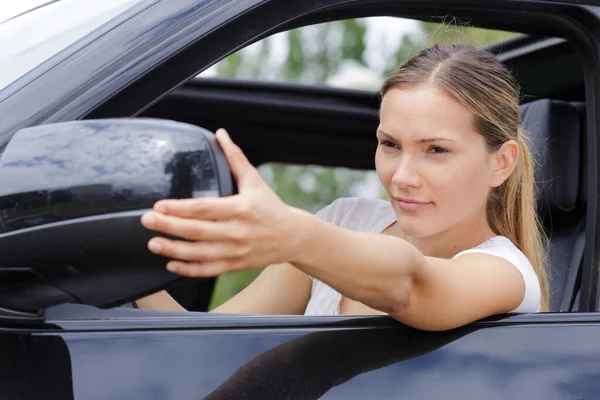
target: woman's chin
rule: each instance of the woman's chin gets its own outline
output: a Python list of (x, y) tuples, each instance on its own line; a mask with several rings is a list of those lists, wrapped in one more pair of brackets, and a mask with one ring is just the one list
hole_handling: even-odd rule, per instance
[(409, 237), (418, 238), (423, 238), (433, 236), (438, 233), (438, 229), (432, 229), (431, 225), (421, 219), (417, 221), (413, 218), (409, 217), (402, 217), (398, 219), (398, 226), (401, 232), (405, 235)]
[(421, 227), (416, 226), (413, 224), (404, 224), (400, 223), (399, 226), (400, 229), (403, 234), (409, 237), (422, 237), (422, 229), (419, 228)]

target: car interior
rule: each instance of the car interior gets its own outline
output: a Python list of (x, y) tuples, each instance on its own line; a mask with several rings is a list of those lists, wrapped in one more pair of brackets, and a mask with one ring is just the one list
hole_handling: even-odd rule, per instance
[(581, 144), (584, 131), (579, 109), (577, 103), (570, 103), (559, 100), (539, 99), (521, 106), (522, 124), (530, 133), (534, 147), (534, 157), (538, 167), (536, 177), (538, 196), (538, 211), (550, 241), (548, 254), (550, 270), (550, 293), (551, 311), (569, 311), (573, 308), (574, 293), (579, 277), (579, 267), (582, 261), (585, 236), (585, 188), (581, 177), (583, 173), (579, 160), (584, 157)]
[[(198, 125), (214, 131), (226, 121), (226, 128), (255, 165), (271, 162), (295, 164), (310, 164), (372, 170), (379, 99), (376, 92), (287, 83), (198, 77), (190, 80), (145, 111), (141, 116), (165, 118)], [(577, 56), (568, 42), (561, 39), (518, 35), (488, 47), (512, 70), (521, 88), (522, 95), (521, 114), (523, 128), (530, 133), (535, 161), (539, 216), (549, 239), (548, 259), (551, 285), (551, 312), (577, 311), (577, 298), (585, 240), (586, 192), (585, 183), (585, 149), (586, 138), (584, 78)], [(214, 279), (201, 282), (185, 282), (170, 293), (190, 310), (205, 311), (210, 299), (209, 293)], [(336, 152), (329, 150), (334, 145)]]

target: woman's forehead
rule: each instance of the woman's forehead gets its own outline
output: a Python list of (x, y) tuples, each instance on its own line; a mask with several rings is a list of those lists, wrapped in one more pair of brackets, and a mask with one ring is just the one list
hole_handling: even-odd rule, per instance
[(380, 112), (380, 130), (396, 137), (400, 141), (401, 136), (410, 135), (411, 139), (422, 140), (421, 136), (443, 136), (453, 140), (467, 139), (474, 134), (479, 136), (475, 130), (472, 113), (455, 99), (442, 91), (431, 86), (420, 86), (415, 88), (405, 89), (391, 88), (383, 97)]

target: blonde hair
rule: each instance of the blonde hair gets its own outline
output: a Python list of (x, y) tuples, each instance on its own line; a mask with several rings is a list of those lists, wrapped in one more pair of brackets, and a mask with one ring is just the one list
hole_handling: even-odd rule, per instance
[(392, 88), (405, 88), (428, 84), (432, 85), (450, 95), (474, 114), (474, 127), (484, 138), (490, 152), (496, 151), (506, 142), (512, 139), (518, 143), (520, 149), (517, 164), (511, 175), (501, 186), (491, 189), (486, 209), (488, 223), (495, 233), (509, 238), (525, 255), (531, 263), (538, 277), (541, 288), (541, 311), (549, 311), (549, 288), (546, 267), (546, 247), (547, 241), (536, 211), (533, 162), (526, 133), (520, 126), (519, 101), (519, 90), (510, 72), (493, 54), (486, 50), (465, 45), (435, 45), (422, 51), (404, 64), (385, 81), (380, 93), (382, 97)]

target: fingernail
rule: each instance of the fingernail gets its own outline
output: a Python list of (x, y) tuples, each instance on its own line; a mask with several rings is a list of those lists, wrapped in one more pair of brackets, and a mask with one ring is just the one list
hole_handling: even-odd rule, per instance
[(149, 242), (149, 246), (148, 244), (150, 250), (155, 253), (159, 253), (162, 249), (162, 245), (156, 240), (155, 241), (154, 239)]
[(221, 135), (224, 138), (229, 138), (228, 132), (224, 129), (223, 130), (222, 128), (217, 130), (217, 134)]
[(178, 269), (177, 268), (173, 263), (168, 263), (167, 266), (167, 270), (171, 272), (177, 272)]
[(147, 227), (153, 227), (156, 221), (156, 218), (150, 213), (145, 213), (142, 217), (142, 223)]

